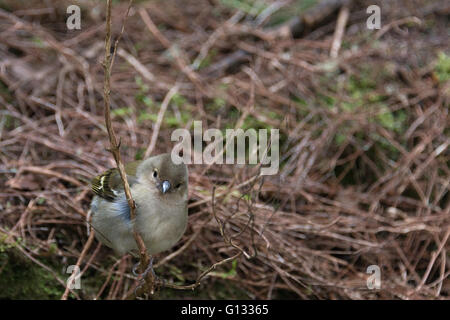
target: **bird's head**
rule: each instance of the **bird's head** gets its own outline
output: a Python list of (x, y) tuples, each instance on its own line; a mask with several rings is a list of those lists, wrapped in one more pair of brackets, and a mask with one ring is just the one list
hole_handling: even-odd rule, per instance
[(170, 154), (161, 154), (144, 160), (137, 168), (137, 175), (142, 182), (149, 185), (152, 189), (156, 188), (161, 194), (167, 196), (176, 194), (181, 195), (187, 195), (188, 185), (188, 172), (187, 167), (184, 163), (178, 164), (174, 164), (171, 158)]

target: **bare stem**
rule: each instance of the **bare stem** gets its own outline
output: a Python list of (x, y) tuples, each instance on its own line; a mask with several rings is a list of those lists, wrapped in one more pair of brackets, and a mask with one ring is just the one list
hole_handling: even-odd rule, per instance
[[(105, 76), (104, 83), (104, 106), (105, 122), (110, 142), (110, 147), (109, 151), (113, 154), (115, 160), (122, 180), (127, 201), (130, 208), (130, 219), (133, 220), (136, 218), (135, 203), (132, 197), (124, 166), (121, 158), (120, 149), (120, 142), (118, 142), (112, 126), (110, 110), (110, 80), (112, 64), (116, 51), (114, 48), (114, 56), (111, 55), (111, 0), (107, 0), (106, 30), (105, 47), (105, 59), (103, 64)], [(142, 272), (147, 269), (150, 259), (143, 240), (141, 236), (137, 231), (135, 225), (134, 236), (139, 251), (140, 259), (140, 264)], [(145, 279), (147, 292), (148, 292), (150, 296), (154, 293), (155, 285), (155, 280), (152, 273), (150, 271)], [(117, 47), (117, 41), (115, 47)], [(121, 34), (124, 29), (123, 27)]]
[[(77, 271), (79, 268), (83, 260), (92, 244), (94, 239), (95, 231), (91, 229), (91, 232), (87, 241), (76, 263), (76, 267), (69, 278), (73, 282), (75, 278)], [(61, 300), (67, 300), (70, 291), (70, 287), (68, 283), (66, 287), (66, 288), (61, 298)], [(81, 274), (77, 276), (81, 277)]]

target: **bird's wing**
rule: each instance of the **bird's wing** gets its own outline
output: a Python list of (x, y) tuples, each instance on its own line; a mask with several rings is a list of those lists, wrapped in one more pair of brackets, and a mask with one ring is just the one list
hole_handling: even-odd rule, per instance
[[(98, 196), (105, 199), (109, 201), (113, 201), (124, 189), (121, 177), (118, 168), (113, 168), (107, 170), (101, 174), (92, 179), (91, 186), (92, 191)], [(125, 170), (130, 188), (137, 180), (136, 175), (136, 171), (138, 164), (139, 166), (140, 161), (136, 161), (130, 163), (125, 166)]]

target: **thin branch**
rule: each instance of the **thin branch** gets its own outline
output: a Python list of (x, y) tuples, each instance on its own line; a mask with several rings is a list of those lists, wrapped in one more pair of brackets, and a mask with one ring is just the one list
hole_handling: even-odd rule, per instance
[(241, 248), (232, 242), (230, 238), (225, 235), (223, 224), (217, 216), (215, 208), (215, 186), (213, 189), (211, 202), (212, 206), (212, 213), (214, 218), (219, 226), (221, 235), (223, 239), (226, 244), (233, 247), (239, 251), (233, 256), (224, 259), (211, 265), (211, 266), (199, 275), (193, 284), (187, 285), (179, 285), (172, 283), (164, 283), (164, 286), (169, 288), (181, 290), (193, 290), (201, 284), (201, 280), (207, 276), (211, 271), (215, 270), (218, 266), (222, 265), (239, 257), (243, 254), (248, 258), (249, 258), (248, 254)]
[(334, 34), (330, 52), (330, 57), (333, 58), (337, 58), (342, 42), (345, 29), (349, 16), (349, 10), (348, 6), (343, 6), (340, 10), (337, 21), (335, 32)]
[[(104, 85), (104, 106), (105, 122), (110, 142), (110, 151), (113, 155), (115, 160), (122, 180), (127, 201), (130, 208), (130, 219), (135, 221), (136, 215), (136, 208), (135, 203), (132, 197), (129, 185), (120, 153), (120, 142), (118, 143), (116, 136), (112, 127), (110, 107), (110, 82), (112, 63), (114, 56), (111, 56), (111, 0), (107, 0), (106, 32), (105, 45), (105, 59), (103, 65), (105, 74)], [(143, 239), (136, 229), (136, 225), (134, 225), (134, 237), (137, 244), (141, 262), (140, 264), (142, 272), (144, 272), (149, 264), (150, 258), (147, 252)], [(150, 271), (145, 279), (147, 290), (150, 295), (154, 294), (155, 283), (155, 279)], [(118, 42), (115, 43), (115, 49), (117, 46)], [(121, 33), (123, 33), (124, 29), (123, 27)], [(116, 49), (114, 50), (114, 54), (116, 53)], [(132, 2), (130, 1), (130, 7)]]
[[(91, 230), (91, 232), (87, 241), (76, 263), (76, 267), (69, 278), (72, 282), (75, 281), (76, 273), (77, 273), (82, 262), (93, 242), (95, 234), (95, 230)], [(61, 298), (61, 300), (67, 300), (69, 294), (70, 288), (68, 284), (67, 284), (66, 288)], [(80, 278), (81, 274), (77, 276)]]
[(243, 254), (243, 251), (239, 251), (238, 253), (231, 257), (222, 260), (212, 265), (199, 276), (193, 284), (189, 285), (178, 285), (171, 283), (169, 283), (165, 284), (165, 287), (181, 290), (192, 290), (199, 286), (201, 284), (201, 280), (208, 275), (208, 274), (219, 266), (228, 262), (234, 260)]
[(156, 123), (154, 127), (152, 137), (148, 147), (145, 153), (144, 158), (148, 158), (154, 150), (159, 133), (162, 121), (164, 117), (164, 115), (171, 100), (178, 90), (178, 86), (176, 85), (172, 87), (166, 95), (161, 105), (158, 115)]

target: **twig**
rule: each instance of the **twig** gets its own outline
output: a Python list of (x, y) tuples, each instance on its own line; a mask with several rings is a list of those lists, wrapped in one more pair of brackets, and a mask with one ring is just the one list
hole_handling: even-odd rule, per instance
[(84, 185), (77, 180), (68, 176), (52, 170), (48, 169), (44, 167), (30, 166), (25, 166), (27, 167), (22, 167), (20, 168), (21, 172), (27, 171), (32, 173), (41, 174), (58, 178), (58, 179), (66, 181), (78, 187), (80, 187)]
[(233, 260), (237, 258), (243, 254), (243, 251), (239, 251), (238, 253), (233, 256), (230, 257), (222, 260), (212, 265), (199, 276), (193, 284), (189, 285), (178, 285), (170, 283), (165, 284), (165, 286), (174, 289), (185, 290), (189, 290), (189, 289), (193, 290), (201, 284), (201, 280), (208, 275), (208, 274), (219, 266)]
[(418, 18), (414, 16), (410, 17), (408, 17), (397, 20), (390, 23), (385, 26), (375, 34), (375, 38), (376, 40), (380, 39), (383, 35), (391, 29), (391, 28), (398, 27), (403, 24), (416, 23), (414, 24), (422, 25), (422, 21)]
[[(231, 239), (226, 237), (222, 223), (216, 214), (215, 205), (215, 188), (213, 188), (212, 199), (211, 198), (213, 216), (219, 226), (221, 235), (223, 239), (226, 244), (233, 247), (239, 251), (233, 256), (224, 259), (211, 265), (211, 266), (199, 275), (195, 281), (195, 282), (189, 285), (179, 285), (172, 283), (164, 283), (164, 286), (170, 288), (180, 290), (193, 290), (201, 284), (201, 280), (207, 276), (210, 272), (214, 270), (219, 266), (235, 259), (239, 257), (243, 254), (247, 257), (249, 257), (243, 249), (233, 243), (232, 243)], [(177, 254), (183, 250), (188, 244), (190, 242), (194, 239), (201, 229), (199, 229), (193, 237), (179, 250), (174, 254)]]
[(437, 258), (440, 254), (446, 244), (448, 239), (450, 235), (450, 227), (449, 227), (441, 242), (441, 243), (438, 248), (432, 255), (426, 270), (419, 285), (418, 285), (414, 291), (415, 292), (417, 292), (421, 290), (429, 276), (432, 269)]
[[(79, 267), (91, 246), (93, 242), (95, 234), (95, 230), (91, 230), (91, 232), (87, 241), (76, 263), (76, 267), (69, 278), (73, 282), (75, 279), (76, 273), (79, 269)], [(69, 294), (69, 290), (70, 290), (69, 284), (67, 284), (66, 288), (61, 298), (61, 300), (67, 300)]]
[(98, 299), (101, 295), (105, 289), (111, 278), (115, 267), (122, 261), (123, 257), (122, 257), (114, 263), (112, 267), (111, 267), (109, 271), (106, 279), (99, 291), (94, 299), (94, 300), (98, 300)]
[(131, 65), (135, 68), (137, 72), (138, 72), (147, 80), (153, 82), (155, 82), (156, 78), (139, 60), (132, 55), (127, 52), (123, 49), (119, 47), (117, 53)]
[(245, 14), (241, 11), (236, 11), (238, 12), (229, 19), (221, 26), (214, 31), (203, 44), (198, 55), (195, 59), (191, 66), (195, 70), (199, 69), (202, 62), (207, 56), (212, 46), (217, 42), (220, 37), (224, 36), (227, 28), (231, 26), (236, 24)]
[(141, 17), (146, 26), (149, 30), (158, 40), (173, 56), (176, 62), (177, 67), (187, 76), (192, 83), (196, 86), (199, 91), (206, 94), (204, 87), (200, 85), (200, 80), (198, 76), (187, 64), (181, 52), (177, 52), (173, 47), (168, 39), (161, 33), (148, 14), (144, 7), (138, 11)]
[[(129, 185), (120, 153), (120, 141), (118, 144), (116, 136), (112, 127), (110, 109), (110, 80), (113, 56), (111, 58), (111, 0), (107, 0), (106, 32), (105, 45), (105, 59), (103, 65), (105, 73), (104, 86), (104, 104), (105, 122), (107, 129), (111, 147), (109, 151), (113, 154), (115, 160), (124, 186), (124, 190), (128, 204), (130, 208), (130, 218), (133, 222), (136, 218), (135, 203), (132, 197)], [(134, 237), (137, 244), (141, 262), (140, 264), (142, 272), (144, 272), (149, 264), (150, 258), (148, 254), (143, 240), (141, 236), (134, 225)], [(151, 296), (154, 293), (155, 283), (152, 273), (150, 271), (145, 279), (148, 292)]]
[(348, 6), (343, 6), (340, 10), (337, 21), (336, 26), (336, 27), (330, 52), (330, 57), (333, 58), (337, 58), (338, 56), (339, 50), (341, 46), (344, 33), (345, 29), (349, 16), (349, 10)]
[[(196, 231), (184, 245), (174, 252), (165, 257), (155, 265), (155, 269), (156, 268), (160, 266), (163, 265), (172, 259), (177, 256), (188, 248), (192, 242), (196, 239), (202, 230), (203, 226)], [(208, 222), (208, 221), (209, 220), (205, 221)], [(204, 225), (206, 224), (205, 222)]]
[(156, 140), (157, 140), (161, 125), (164, 115), (171, 100), (178, 90), (178, 86), (176, 85), (172, 87), (166, 95), (161, 105), (160, 110), (158, 114), (157, 120), (154, 127), (152, 137), (148, 147), (145, 153), (144, 158), (146, 158), (150, 156), (150, 155), (153, 151), (156, 144)]

